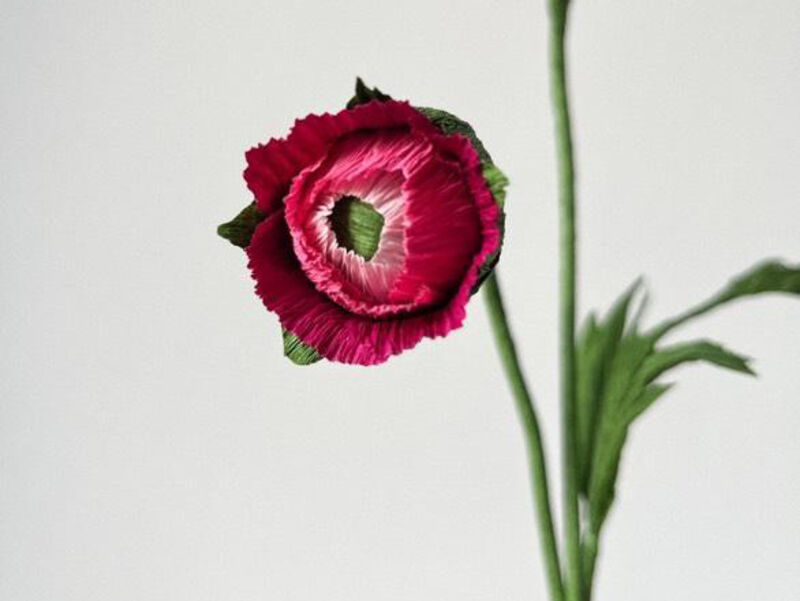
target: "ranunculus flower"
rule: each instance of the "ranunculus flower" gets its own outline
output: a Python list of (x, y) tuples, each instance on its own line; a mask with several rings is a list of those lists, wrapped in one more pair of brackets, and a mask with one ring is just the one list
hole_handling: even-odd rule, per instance
[(373, 365), (416, 345), (422, 338), (443, 336), (463, 324), (467, 301), (497, 260), (502, 238), (502, 198), (505, 179), (467, 124), (442, 110), (416, 108), (367, 88), (358, 80), (356, 96), (346, 109), (336, 114), (311, 115), (297, 121), (286, 139), (274, 139), (247, 152), (244, 177), (256, 201), (218, 232), (246, 250), (257, 293), (267, 308), (277, 314), (283, 327), (286, 354), (299, 363), (309, 363), (321, 357), (338, 362)]

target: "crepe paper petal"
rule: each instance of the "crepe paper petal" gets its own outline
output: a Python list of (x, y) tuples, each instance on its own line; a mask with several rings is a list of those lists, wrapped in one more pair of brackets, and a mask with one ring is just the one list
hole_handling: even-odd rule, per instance
[(463, 325), (467, 302), (499, 259), (503, 228), (503, 206), (507, 179), (496, 166), (469, 124), (444, 111), (415, 108), (368, 87), (359, 79), (355, 96), (346, 109), (335, 114), (310, 115), (296, 122), (286, 139), (274, 139), (247, 152), (244, 177), (256, 201), (219, 230), (220, 235), (246, 249), (257, 292), (267, 309), (277, 314), (283, 329), (285, 355), (297, 364), (306, 365), (322, 359), (372, 366), (415, 346), (423, 338), (438, 338)]

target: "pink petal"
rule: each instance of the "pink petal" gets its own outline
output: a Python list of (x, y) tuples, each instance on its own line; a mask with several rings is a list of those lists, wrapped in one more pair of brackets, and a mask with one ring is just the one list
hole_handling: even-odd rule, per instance
[[(481, 173), (481, 163), (471, 143), (461, 136), (442, 136), (430, 122), (404, 102), (372, 103), (333, 115), (311, 116), (297, 122), (287, 140), (275, 140), (248, 152), (245, 176), (261, 210), (271, 215), (259, 225), (247, 250), (256, 291), (268, 309), (277, 313), (284, 327), (329, 360), (366, 365), (376, 364), (416, 345), (423, 337), (440, 337), (464, 323), (466, 304), (477, 280), (479, 268), (500, 245), (499, 211)], [(313, 209), (332, 183), (366, 186), (399, 171), (402, 175), (403, 215), (406, 225), (397, 243), (402, 245), (400, 269), (382, 274), (388, 278), (384, 287), (357, 277), (344, 277), (356, 262), (332, 263)], [(344, 135), (361, 130), (378, 130), (362, 137), (371, 139), (369, 160), (352, 160), (335, 168), (324, 160), (334, 145), (357, 144), (346, 140), (335, 142)], [(284, 212), (280, 203), (291, 187)], [(405, 155), (397, 150), (402, 146), (415, 151)], [(325, 181), (322, 174), (335, 173), (336, 177)], [(385, 152), (393, 143), (395, 152)], [(348, 155), (338, 150), (338, 158)]]
[(498, 210), (480, 172), (480, 161), (468, 141), (453, 136), (437, 143), (459, 154), (464, 164), (466, 177), (480, 213), (483, 241), (458, 289), (448, 303), (441, 308), (424, 313), (379, 320), (351, 313), (317, 290), (305, 274), (292, 250), (291, 237), (282, 211), (277, 211), (260, 224), (247, 251), (251, 271), (256, 283), (256, 292), (269, 310), (277, 313), (284, 327), (329, 360), (364, 365), (374, 365), (415, 346), (422, 338), (443, 336), (462, 325), (466, 315), (466, 305), (478, 276), (478, 267), (499, 246)]
[(304, 168), (320, 160), (325, 154), (330, 143), (345, 134), (363, 129), (381, 129), (401, 125), (409, 125), (420, 131), (433, 132), (437, 131), (429, 121), (406, 102), (390, 101), (386, 102), (373, 102), (342, 111), (336, 114), (311, 115), (296, 121), (287, 139), (272, 139), (266, 144), (252, 148), (246, 153), (247, 167), (244, 172), (244, 177), (261, 211), (268, 214), (278, 208), (293, 178)]
[[(403, 269), (407, 250), (405, 239), (408, 220), (405, 181), (424, 163), (431, 160), (432, 145), (426, 138), (401, 127), (387, 130), (354, 133), (344, 137), (331, 146), (324, 160), (304, 170), (295, 180), (285, 200), (287, 222), (291, 230), (296, 254), (305, 272), (318, 288), (349, 310), (364, 315), (380, 317), (407, 312), (419, 308), (414, 297), (394, 298), (393, 285)], [(385, 223), (378, 252), (369, 262), (336, 246), (327, 218), (336, 200), (344, 196), (352, 195), (367, 200), (374, 187), (382, 181), (393, 181), (395, 186), (389, 192), (392, 197), (375, 209), (384, 213)]]

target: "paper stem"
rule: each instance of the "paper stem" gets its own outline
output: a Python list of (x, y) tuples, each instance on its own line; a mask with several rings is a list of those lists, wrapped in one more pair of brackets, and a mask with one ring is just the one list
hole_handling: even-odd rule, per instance
[(567, 83), (565, 47), (569, 0), (549, 0), (550, 16), (550, 66), (551, 88), (558, 166), (560, 225), (560, 374), (562, 420), (564, 515), (564, 528), (566, 559), (566, 592), (568, 601), (582, 601), (582, 582), (576, 439), (576, 397), (575, 332), (576, 286), (575, 179)]
[(545, 454), (541, 434), (532, 396), (525, 381), (507, 318), (496, 273), (488, 278), (483, 287), (488, 311), (498, 353), (508, 382), (510, 386), (525, 436), (535, 510), (539, 531), (541, 548), (544, 559), (546, 576), (552, 601), (565, 601), (560, 562), (551, 510)]

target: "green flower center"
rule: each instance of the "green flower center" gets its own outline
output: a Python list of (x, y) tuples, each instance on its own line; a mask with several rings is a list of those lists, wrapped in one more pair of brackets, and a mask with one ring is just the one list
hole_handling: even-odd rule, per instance
[(347, 195), (337, 200), (329, 217), (330, 224), (339, 246), (352, 251), (368, 261), (373, 257), (379, 247), (380, 235), (384, 225), (384, 217), (369, 204), (354, 196)]

